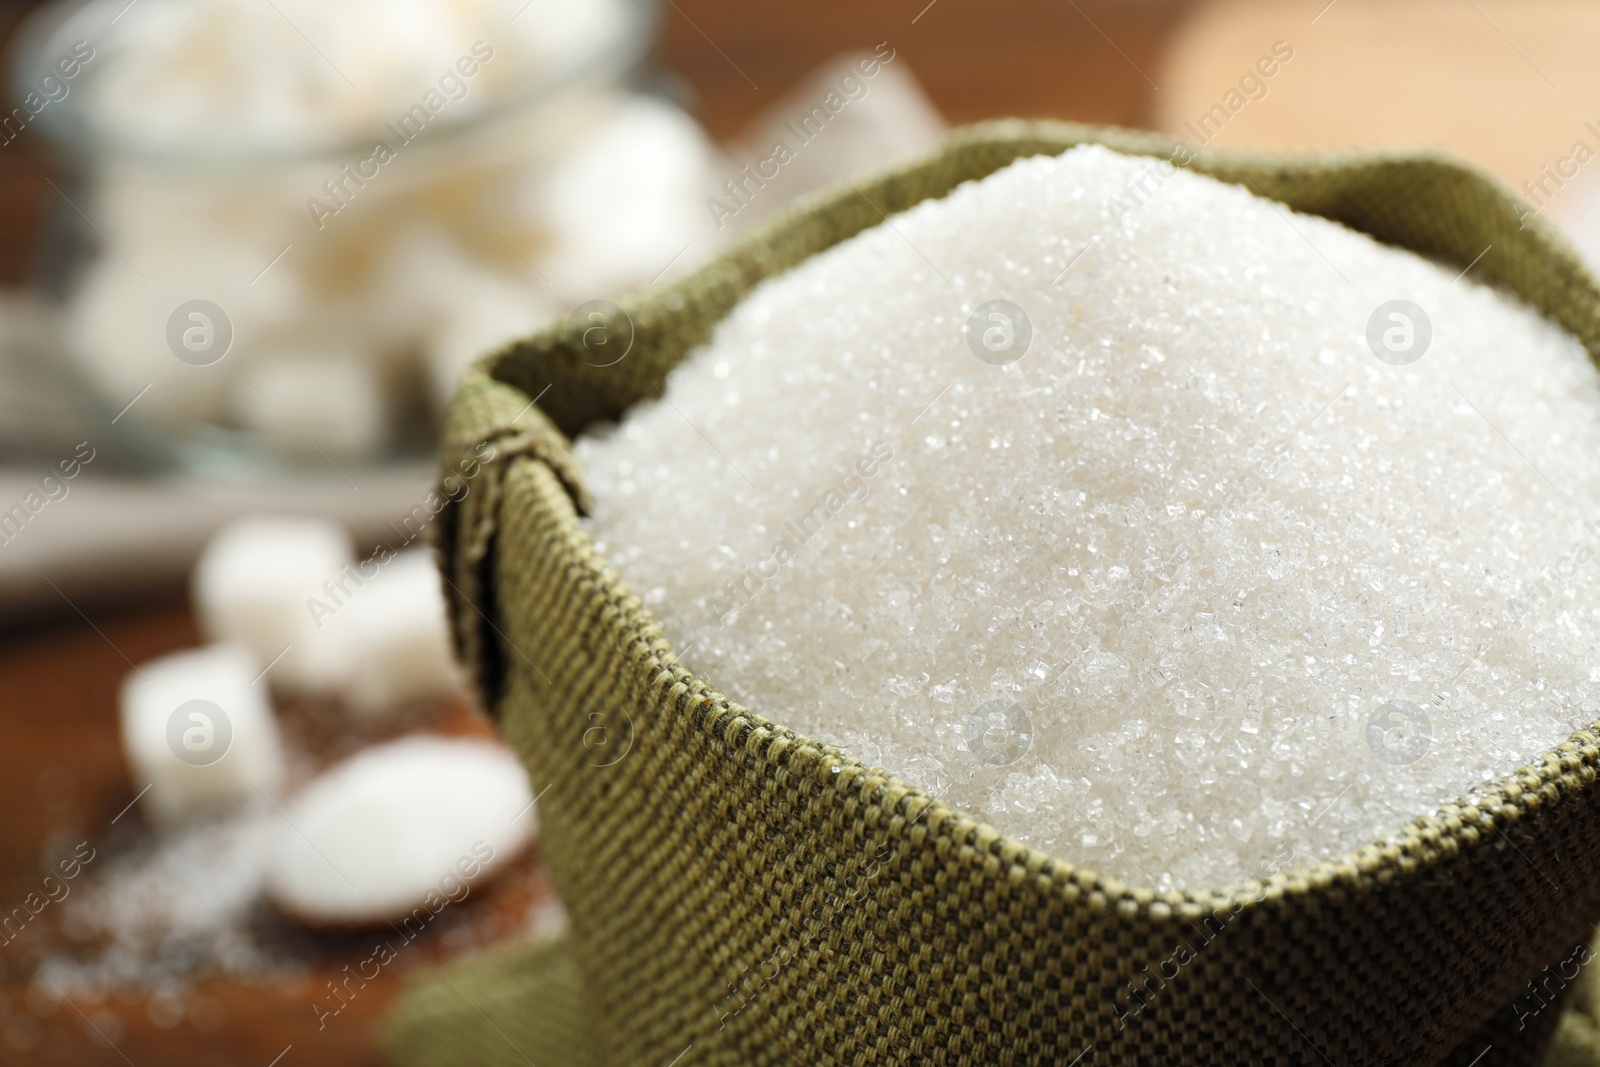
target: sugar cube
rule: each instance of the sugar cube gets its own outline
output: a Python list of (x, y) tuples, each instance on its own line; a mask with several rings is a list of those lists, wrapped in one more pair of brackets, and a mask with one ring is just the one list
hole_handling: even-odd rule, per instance
[(382, 386), (371, 354), (312, 351), (264, 355), (237, 375), (233, 398), (233, 412), (237, 421), (276, 451), (324, 459), (372, 456), (386, 444), (389, 418)]
[(262, 666), (246, 648), (232, 644), (219, 644), (177, 653), (144, 663), (124, 678), (120, 693), (121, 740), (131, 776), (145, 809), (156, 822), (172, 823), (205, 811), (248, 803), (261, 794), (271, 797), (281, 788), (284, 772), (282, 748), (263, 682), (256, 680)]
[(330, 626), (325, 609), (330, 588), (347, 577), (355, 558), (350, 536), (340, 524), (320, 519), (260, 517), (238, 520), (217, 534), (203, 552), (193, 572), (192, 597), (202, 630), (213, 641), (234, 641), (250, 649), (268, 669), (267, 677), (275, 689), (289, 693), (328, 693), (337, 689), (349, 671), (349, 658), (340, 627)]
[(475, 267), (447, 280), (437, 322), (428, 334), (427, 367), (434, 400), (440, 409), (447, 407), (464, 372), (478, 358), (511, 341), (529, 336), (557, 316), (557, 308), (550, 299), (548, 287), (484, 267)]
[(378, 574), (353, 594), (340, 611), (339, 621), (346, 636), (351, 670), (345, 694), (348, 707), (355, 716), (379, 717), (413, 702), (450, 696), (460, 691), (461, 680), (452, 649), (440, 576), (431, 549), (409, 549), (386, 558), (377, 556)]
[(524, 187), (518, 200), (520, 216), (548, 230), (553, 242), (540, 267), (561, 293), (576, 301), (615, 293), (685, 270), (709, 257), (716, 246), (718, 233), (704, 202), (715, 170), (715, 155), (703, 132), (685, 113), (660, 100), (638, 96), (627, 101), (542, 174)]
[(741, 232), (789, 207), (797, 197), (867, 171), (882, 168), (934, 148), (947, 131), (943, 120), (902, 59), (896, 63), (894, 50), (882, 45), (876, 53), (853, 53), (831, 60), (765, 110), (740, 136), (740, 144), (730, 151), (739, 169), (728, 175), (732, 185), (722, 187), (708, 204), (720, 224), (732, 232)]

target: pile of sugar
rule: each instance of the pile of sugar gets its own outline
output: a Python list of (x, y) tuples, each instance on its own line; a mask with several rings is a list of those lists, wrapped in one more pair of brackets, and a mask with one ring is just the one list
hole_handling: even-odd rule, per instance
[[(1212, 889), (1360, 847), (1522, 765), (1593, 719), (1600, 700), (1600, 529), (1584, 522), (1600, 515), (1600, 399), (1596, 375), (1579, 343), (1508, 296), (1368, 237), (1165, 164), (1089, 147), (1023, 161), (878, 225), (752, 292), (670, 380), (666, 396), (578, 443), (596, 500), (591, 528), (606, 557), (643, 598), (691, 669), (758, 713), (889, 770), (1061, 859), (1143, 886)], [(1406, 366), (1407, 331), (1386, 302), (1415, 303), (1432, 323), (1428, 345), (1415, 312)], [(985, 306), (1011, 300), (1028, 321)]]
[(316, 957), (311, 945), (290, 924), (274, 915), (262, 899), (261, 884), (273, 837), (281, 831), (281, 816), (262, 805), (170, 830), (123, 855), (106, 859), (104, 870), (91, 871), (87, 883), (64, 901), (64, 931), (75, 947), (49, 954), (40, 965), (35, 983), (73, 996), (113, 989), (141, 989), (181, 996), (196, 981), (226, 976), (235, 978), (292, 977), (308, 973)]
[[(398, 949), (411, 939), (388, 924), (321, 932), (305, 928), (270, 905), (264, 891), (273, 858), (286, 830), (284, 814), (265, 803), (135, 835), (129, 845), (96, 859), (62, 899), (60, 935), (40, 942), (32, 966), (32, 987), (45, 996), (98, 999), (110, 993), (145, 993), (154, 998), (157, 1017), (205, 1005), (193, 995), (217, 980), (292, 984), (350, 959), (366, 959), (379, 937)], [(437, 948), (433, 958), (453, 956), (514, 935), (542, 939), (561, 935), (566, 912), (552, 896), (538, 893), (524, 915), (505, 905), (485, 905), (487, 890), (476, 887), (437, 915), (424, 934)], [(502, 845), (500, 855), (508, 860), (516, 855)]]

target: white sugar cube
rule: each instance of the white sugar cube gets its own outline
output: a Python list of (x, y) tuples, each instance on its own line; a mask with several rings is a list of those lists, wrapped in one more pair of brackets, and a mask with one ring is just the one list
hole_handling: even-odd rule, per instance
[(141, 266), (137, 269), (113, 251), (100, 254), (77, 278), (67, 304), (67, 349), (77, 368), (90, 379), (112, 414), (137, 399), (127, 419), (168, 428), (183, 428), (223, 416), (236, 372), (257, 347), (263, 334), (301, 313), (308, 297), (290, 271), (272, 271), (253, 286), (247, 283), (269, 255), (219, 239), (208, 242), (193, 234), (169, 237), (167, 244), (122, 249)]
[(351, 538), (340, 524), (307, 518), (251, 518), (232, 523), (210, 542), (196, 565), (191, 591), (202, 630), (212, 640), (234, 641), (250, 649), (269, 670), (267, 678), (277, 690), (288, 692), (328, 692), (338, 687), (349, 669), (342, 628), (328, 624), (329, 590), (352, 589), (351, 568), (355, 561)]
[(312, 351), (267, 355), (242, 372), (234, 387), (233, 412), (236, 419), (276, 451), (310, 456), (361, 457), (379, 452), (387, 437), (387, 415), (382, 386), (372, 359), (365, 356)]
[(430, 337), (427, 356), (430, 382), (435, 400), (442, 409), (448, 405), (464, 372), (476, 359), (514, 340), (529, 336), (558, 315), (556, 309), (538, 290), (500, 275), (486, 272), (486, 277), (465, 292), (444, 313), (440, 324)]
[(737, 168), (707, 206), (722, 227), (736, 234), (786, 209), (796, 197), (932, 149), (947, 133), (944, 121), (903, 61), (895, 62), (895, 52), (881, 45), (876, 53), (855, 53), (831, 60), (759, 116), (743, 133), (731, 153)]
[(571, 64), (574, 56), (585, 57), (597, 54), (626, 30), (628, 23), (628, 7), (617, 0), (530, 0), (525, 5), (519, 4), (504, 30), (496, 25), (497, 31), (505, 35), (521, 58), (531, 66), (561, 70)]
[(472, 884), (492, 874), (524, 849), (536, 831), (533, 799), (525, 771), (510, 750), (496, 743), (423, 735), (370, 748), (327, 771), (294, 799), (265, 868), (267, 896), (285, 911), (315, 926), (346, 927), (400, 920), (408, 940), (445, 907), (466, 897)]
[(255, 681), (262, 667), (246, 648), (231, 643), (171, 654), (141, 665), (124, 679), (120, 695), (120, 724), (123, 748), (135, 789), (153, 821), (171, 823), (208, 810), (239, 805), (261, 794), (271, 797), (281, 787), (284, 771), (282, 748), (263, 682)]
[(704, 261), (716, 249), (717, 233), (704, 202), (719, 164), (705, 134), (688, 116), (665, 102), (639, 96), (625, 103), (571, 149), (549, 171), (523, 186), (517, 208), (524, 219), (549, 231), (553, 242), (540, 267), (561, 292), (579, 301), (649, 283)]
[(475, 278), (471, 257), (455, 237), (434, 225), (400, 226), (380, 237), (371, 274), (365, 279), (363, 303), (366, 330), (385, 347), (402, 348), (412, 345), (438, 324), (445, 304), (455, 295), (472, 289)]
[(381, 562), (377, 576), (368, 580), (340, 611), (340, 621), (348, 643), (351, 667), (346, 696), (351, 711), (366, 718), (381, 715), (413, 701), (447, 697), (459, 691), (461, 682), (453, 654), (439, 572), (429, 549), (412, 549)]

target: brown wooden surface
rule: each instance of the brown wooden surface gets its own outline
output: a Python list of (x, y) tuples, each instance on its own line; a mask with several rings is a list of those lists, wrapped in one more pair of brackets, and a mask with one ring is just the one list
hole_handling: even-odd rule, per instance
[[(25, 130), (22, 136), (0, 145), (0, 286), (17, 286), (25, 283), (33, 273), (44, 230), (54, 206), (48, 198), (60, 196), (51, 187), (47, 179), (58, 179), (60, 172), (40, 138)], [(28, 4), (0, 3), (0, 40), (4, 40), (7, 59), (14, 31), (32, 6)], [(1, 85), (7, 111), (13, 105), (10, 72), (9, 68), (3, 72), (6, 79)]]
[[(983, 3), (953, 0), (861, 4), (834, 0), (801, 4), (771, 0), (676, 0), (663, 5), (658, 65), (685, 81), (712, 134), (725, 139), (824, 60), (842, 51), (888, 41), (953, 123), (1007, 115), (1050, 116), (1129, 125), (1145, 122), (1151, 112), (1152, 75), (1180, 0)], [(84, 839), (115, 851), (134, 813), (114, 829), (110, 822), (133, 797), (115, 733), (115, 692), (130, 663), (189, 645), (197, 634), (176, 590), (168, 603), (110, 608), (90, 606), (36, 632), (26, 627), (0, 640), (0, 907), (9, 907), (33, 889), (43, 870)], [(232, 1064), (265, 1067), (282, 1053), (281, 1067), (378, 1064), (373, 1030), (407, 970), (445, 953), (440, 930), (430, 930), (414, 957), (387, 970), (320, 1032), (312, 1005), (327, 975), (371, 952), (361, 938), (331, 939), (321, 946), (322, 968), (308, 980), (284, 985), (226, 983), (207, 987), (193, 1016), (165, 1030), (154, 1025), (146, 1001), (134, 995), (66, 1005), (28, 990), (27, 958), (51, 936), (48, 908), (22, 938), (0, 949), (0, 1064), (51, 1063), (179, 1067)], [(32, 273), (44, 227), (60, 198), (45, 178), (59, 176), (47, 150), (31, 132), (0, 150), (0, 285), (22, 285)], [(547, 890), (535, 856), (490, 891), (464, 905), (453, 939), (479, 945), (514, 925)], [(10, 33), (22, 8), (0, 7), (0, 32)], [(471, 729), (462, 709), (441, 713), (449, 729)], [(91, 1018), (115, 1041), (109, 1048), (88, 1023)]]
[[(341, 1011), (321, 1025), (314, 1004), (338, 1005), (324, 986), (329, 978), (371, 957), (381, 934), (310, 935), (282, 924), (311, 968), (303, 979), (273, 983), (205, 982), (178, 1025), (158, 1026), (146, 998), (132, 994), (63, 1001), (29, 988), (27, 977), (39, 955), (69, 946), (55, 925), (61, 908), (51, 903), (0, 951), (0, 1063), (132, 1064), (171, 1067), (230, 1064), (264, 1066), (290, 1045), (282, 1067), (298, 1064), (379, 1064), (373, 1030), (401, 980), (418, 965), (500, 941), (526, 928), (528, 915), (549, 893), (535, 851), (494, 882), (444, 913)], [(114, 723), (115, 691), (130, 663), (196, 643), (195, 627), (181, 602), (102, 617), (80, 618), (79, 624), (12, 641), (0, 650), (0, 681), (6, 700), (5, 740), (0, 746), (0, 790), (6, 818), (0, 821), (0, 898), (8, 911), (38, 889), (42, 872), (88, 840), (98, 853), (79, 878), (87, 882), (110, 859), (148, 836), (136, 809), (119, 816), (135, 797), (121, 760)], [(323, 764), (350, 752), (361, 741), (329, 728), (327, 709), (288, 707), (285, 729), (297, 750), (314, 752)], [(422, 726), (437, 733), (487, 734), (488, 723), (461, 705), (425, 709), (385, 734)]]

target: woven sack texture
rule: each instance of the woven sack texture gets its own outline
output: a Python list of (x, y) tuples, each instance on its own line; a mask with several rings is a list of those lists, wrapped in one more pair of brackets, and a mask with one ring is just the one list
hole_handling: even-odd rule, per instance
[[(523, 1067), (530, 1062), (543, 1067), (595, 1067), (596, 1040), (573, 960), (571, 940), (501, 949), (487, 959), (474, 957), (429, 972), (409, 986), (390, 1027), (391, 1059), (407, 1067)], [(1600, 1067), (1600, 984), (1587, 969), (1572, 984), (1560, 979), (1559, 965), (1536, 982), (1518, 1009), (1507, 1016), (1511, 1031), (1502, 1038), (1524, 1044), (1542, 1039), (1547, 1024), (1557, 1024), (1542, 1067)], [(1576, 985), (1563, 1013), (1550, 1008), (1529, 1019), (1541, 1006), (1561, 1003), (1564, 985)], [(1478, 1045), (1465, 1048), (1483, 1055), (1492, 1044), (1495, 1036), (1481, 1031)], [(1600, 954), (1600, 945), (1590, 945), (1590, 953)], [(1438, 1058), (1445, 1058), (1450, 1050), (1440, 1048)], [(1457, 1060), (1471, 1064), (1471, 1055)]]
[(586, 498), (568, 436), (661, 390), (666, 374), (751, 287), (894, 213), (1021, 158), (1089, 142), (1168, 159), (1462, 268), (1517, 294), (1600, 354), (1600, 289), (1566, 245), (1491, 180), (1439, 156), (1382, 154), (1287, 158), (1189, 150), (1157, 135), (1053, 123), (999, 122), (961, 130), (930, 157), (812, 198), (680, 283), (624, 302), (625, 313), (560, 326), (488, 356), (468, 375), (446, 425), (437, 527), (459, 651), (540, 793), (543, 856), (572, 915), (569, 940), (535, 954), (534, 963), (422, 985), (405, 1002), (390, 1031), (395, 1058), (412, 1065), (499, 1061), (481, 1044), (487, 1012), (448, 1001), (486, 998), (513, 1010), (517, 1061), (587, 1067), (864, 1064), (1539, 1064), (1575, 978), (1550, 983), (1548, 968), (1571, 967), (1600, 911), (1600, 734), (1587, 729), (1485, 792), (1334, 861), (1229, 887), (1162, 894), (1120, 883), (1020, 845), (915, 787), (741, 708), (680, 666), (650, 614), (598, 554), (579, 520)]

